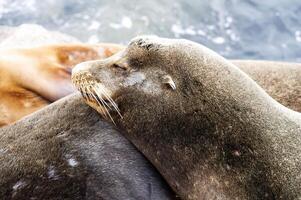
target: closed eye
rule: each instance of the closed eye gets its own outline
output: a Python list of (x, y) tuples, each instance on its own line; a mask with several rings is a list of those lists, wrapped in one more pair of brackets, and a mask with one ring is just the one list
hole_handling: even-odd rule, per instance
[(114, 63), (112, 66), (114, 68), (119, 69), (128, 70), (128, 67), (126, 65), (122, 65)]

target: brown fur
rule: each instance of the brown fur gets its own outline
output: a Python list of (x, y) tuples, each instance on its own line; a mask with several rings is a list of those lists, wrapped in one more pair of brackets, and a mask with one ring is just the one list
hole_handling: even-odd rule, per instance
[(117, 52), (124, 47), (111, 44), (86, 45), (82, 44), (61, 44), (59, 45), (44, 46), (27, 49), (4, 49), (0, 50), (0, 127), (11, 123), (25, 116), (74, 91), (70, 81), (70, 73), (73, 66), (80, 62), (88, 60), (105, 58)]
[(276, 100), (285, 106), (289, 107), (291, 109), (296, 111), (301, 112), (301, 64), (297, 63), (278, 62), (268, 61), (241, 60), (240, 60), (231, 60), (231, 62), (237, 66), (246, 73), (253, 79), (270, 95)]
[[(297, 199), (301, 197), (301, 155), (301, 114), (283, 107), (273, 99), (258, 85), (244, 73), (231, 63), (210, 50), (200, 45), (183, 40), (173, 40), (142, 37), (134, 39), (122, 55), (123, 64), (118, 62), (119, 58), (111, 58), (101, 62), (88, 63), (89, 68), (84, 70), (92, 74), (102, 85), (111, 90), (112, 96), (118, 105), (123, 118), (112, 111), (112, 116), (129, 140), (152, 162), (174, 190), (183, 199)], [(146, 79), (129, 87), (124, 84), (130, 75), (138, 72), (143, 73)], [(176, 90), (169, 89), (159, 78), (163, 75), (170, 75), (177, 86)], [(162, 89), (160, 94), (144, 92), (148, 83)], [(103, 79), (109, 75), (113, 80)]]

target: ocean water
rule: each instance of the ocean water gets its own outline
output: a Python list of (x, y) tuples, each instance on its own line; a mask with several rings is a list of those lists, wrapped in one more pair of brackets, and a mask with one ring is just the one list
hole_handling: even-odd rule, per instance
[(63, 32), (78, 38), (82, 41), (91, 43), (100, 42), (110, 42), (126, 44), (134, 36), (142, 34), (150, 34), (164, 37), (181, 38), (189, 39), (203, 44), (228, 58), (277, 60), (301, 62), (301, 0), (295, 0), (210, 0), (154, 0), (148, 1), (142, 0), (73, 0), (0, 0), (0, 25), (16, 26), (25, 23), (34, 23), (39, 24), (50, 30)]

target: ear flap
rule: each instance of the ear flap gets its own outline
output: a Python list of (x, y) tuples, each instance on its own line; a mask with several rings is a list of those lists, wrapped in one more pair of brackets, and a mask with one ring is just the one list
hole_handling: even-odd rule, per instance
[(162, 83), (169, 85), (174, 91), (176, 88), (176, 86), (173, 80), (170, 75), (166, 75), (162, 77)]

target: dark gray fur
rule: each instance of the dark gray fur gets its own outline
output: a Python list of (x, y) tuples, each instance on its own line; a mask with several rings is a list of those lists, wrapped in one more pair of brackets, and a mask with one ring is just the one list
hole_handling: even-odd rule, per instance
[(85, 104), (79, 95), (74, 95), (63, 99), (44, 109), (27, 117), (13, 125), (0, 129), (0, 199), (73, 199), (106, 199), (110, 200), (137, 199), (174, 199), (174, 195), (156, 171), (138, 151), (123, 137), (116, 130), (113, 126), (101, 120), (99, 114)]

